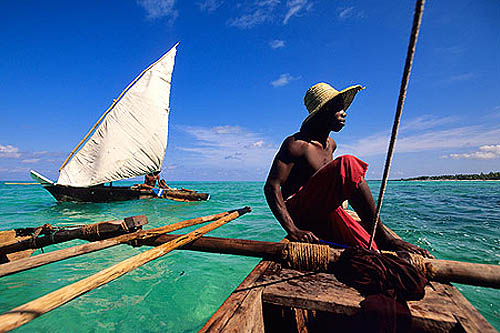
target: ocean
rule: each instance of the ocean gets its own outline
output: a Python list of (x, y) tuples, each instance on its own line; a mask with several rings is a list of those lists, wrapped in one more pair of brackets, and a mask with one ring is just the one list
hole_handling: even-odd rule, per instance
[[(194, 332), (200, 328), (260, 260), (239, 256), (183, 251), (174, 251), (62, 306), (17, 329), (18, 332)], [(279, 241), (286, 235), (267, 207), (260, 182), (171, 182), (171, 186), (188, 188), (212, 194), (209, 202), (183, 203), (161, 200), (142, 200), (112, 203), (58, 203), (39, 185), (7, 185), (0, 182), (0, 230), (38, 226), (49, 223), (55, 226), (92, 223), (138, 215), (147, 215), (149, 222), (145, 229), (251, 205), (252, 212), (211, 232), (210, 236), (270, 241)], [(437, 258), (500, 265), (500, 182), (473, 182), (435, 181), (431, 182), (389, 182), (382, 211), (382, 220), (403, 238), (431, 251)], [(0, 313), (4, 312), (95, 273), (147, 249), (122, 245), (44, 266), (28, 271), (0, 278)], [(500, 331), (500, 290), (456, 284), (456, 286), (496, 329)], [(77, 241), (45, 247), (46, 252), (84, 243)], [(372, 191), (377, 192), (381, 182), (369, 181)], [(175, 233), (183, 233), (194, 229), (193, 227)]]

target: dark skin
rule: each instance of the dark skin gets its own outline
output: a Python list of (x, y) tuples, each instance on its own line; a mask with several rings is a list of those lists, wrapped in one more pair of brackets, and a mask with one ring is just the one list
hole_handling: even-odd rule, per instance
[(165, 181), (166, 180), (161, 179), (159, 171), (158, 173), (154, 173), (148, 174), (145, 175), (145, 180), (144, 184), (140, 184), (139, 187), (142, 189), (152, 189), (155, 187), (157, 180), (158, 182), (159, 188), (165, 189), (169, 188)]
[[(272, 164), (264, 189), (265, 195), (269, 206), (274, 215), (288, 234), (289, 240), (312, 243), (318, 243), (323, 231), (311, 226), (298, 226), (293, 220), (286, 207), (285, 200), (292, 194), (297, 192), (300, 187), (305, 185), (309, 178), (323, 166), (333, 160), (333, 153), (337, 146), (335, 141), (329, 137), (331, 132), (339, 132), (345, 125), (347, 115), (339, 99), (333, 99), (328, 103), (307, 123), (303, 125), (300, 131), (286, 138), (282, 144)], [(362, 226), (370, 235), (373, 229), (376, 207), (371, 192), (366, 182), (363, 178), (357, 188), (348, 199), (349, 203), (360, 217)], [(412, 244), (396, 238), (388, 232), (379, 219), (375, 240), (379, 249), (417, 253), (427, 257), (432, 257), (428, 251)]]

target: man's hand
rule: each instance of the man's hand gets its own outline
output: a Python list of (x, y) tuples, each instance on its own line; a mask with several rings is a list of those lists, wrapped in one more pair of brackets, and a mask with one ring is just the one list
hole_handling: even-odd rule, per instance
[(407, 252), (419, 254), (425, 257), (429, 258), (433, 258), (435, 257), (430, 254), (430, 252), (417, 246), (399, 239), (394, 239), (388, 245), (389, 249), (395, 251), (407, 251)]
[(288, 235), (291, 241), (299, 242), (314, 243), (319, 243), (319, 239), (313, 232), (299, 229), (297, 229), (293, 232), (289, 232), (289, 234)]

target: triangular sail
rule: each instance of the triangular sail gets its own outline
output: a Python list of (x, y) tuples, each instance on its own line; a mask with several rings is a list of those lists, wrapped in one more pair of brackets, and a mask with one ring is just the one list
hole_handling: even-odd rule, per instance
[(176, 45), (139, 76), (137, 80), (123, 95), (106, 116), (83, 146), (61, 170), (57, 184), (79, 187), (86, 187), (143, 175), (160, 170), (162, 165), (167, 145), (168, 131), (169, 102), (171, 79), (176, 52)]

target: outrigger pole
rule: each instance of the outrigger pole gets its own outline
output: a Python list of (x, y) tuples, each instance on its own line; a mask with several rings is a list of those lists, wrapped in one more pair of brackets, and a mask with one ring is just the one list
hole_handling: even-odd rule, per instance
[(408, 48), (406, 60), (400, 91), (392, 132), (391, 138), (386, 159), (383, 177), (379, 193), (375, 217), (373, 228), (369, 244), (369, 249), (371, 250), (375, 236), (377, 227), (379, 221), (383, 198), (387, 183), (396, 140), (407, 89), (413, 61), (424, 8), (425, 0), (417, 0), (416, 5), (412, 29)]
[[(156, 236), (188, 227), (216, 220), (228, 215), (234, 211), (228, 211), (222, 213), (186, 220), (156, 228), (147, 230), (141, 230), (107, 239), (84, 244), (45, 253), (34, 256), (16, 260), (6, 263), (0, 265), (0, 278), (5, 276), (39, 267), (44, 265), (89, 253), (101, 250), (129, 242), (133, 242), (138, 239), (143, 239)], [(148, 222), (144, 215), (145, 222)]]
[(32, 301), (20, 306), (0, 315), (0, 332), (12, 330), (72, 300), (81, 295), (99, 287), (151, 261), (163, 256), (168, 253), (177, 248), (187, 244), (201, 237), (205, 234), (237, 218), (242, 215), (251, 211), (250, 207), (246, 207), (235, 211), (211, 223), (156, 247), (132, 257), (97, 273), (77, 282), (64, 287)]

